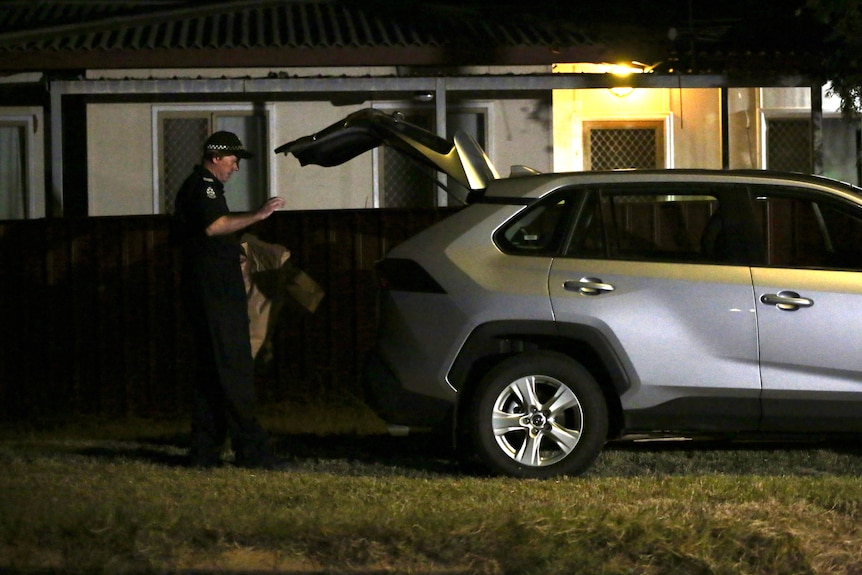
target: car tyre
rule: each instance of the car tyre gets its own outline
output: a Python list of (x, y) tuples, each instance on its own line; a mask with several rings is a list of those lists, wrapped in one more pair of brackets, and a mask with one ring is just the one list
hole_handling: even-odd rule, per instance
[(530, 351), (508, 358), (489, 371), (480, 383), (470, 411), (469, 421), (475, 454), (482, 463), (493, 472), (523, 478), (547, 478), (562, 475), (578, 475), (590, 467), (604, 446), (608, 432), (608, 413), (606, 401), (594, 377), (580, 363), (560, 353), (544, 351)]

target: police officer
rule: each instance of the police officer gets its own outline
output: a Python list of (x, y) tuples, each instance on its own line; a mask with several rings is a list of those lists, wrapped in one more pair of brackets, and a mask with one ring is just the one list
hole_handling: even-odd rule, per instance
[(240, 264), (242, 253), (237, 232), (268, 217), (285, 204), (282, 198), (272, 197), (254, 212), (231, 213), (226, 202), (224, 185), (240, 167), (240, 160), (253, 157), (233, 132), (217, 131), (206, 140), (201, 163), (184, 182), (176, 198), (175, 231), (182, 246), (182, 288), (184, 304), (194, 333), (196, 364), (193, 400), (191, 448), (189, 454), (191, 466), (208, 468), (220, 465), (222, 449), (229, 434), (234, 449), (236, 466), (253, 468), (279, 468), (285, 465), (269, 452), (267, 435), (255, 415), (254, 363), (251, 351), (247, 297)]

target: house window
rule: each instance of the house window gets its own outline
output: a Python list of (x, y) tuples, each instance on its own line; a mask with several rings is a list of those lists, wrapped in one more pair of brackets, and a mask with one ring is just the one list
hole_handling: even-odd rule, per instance
[[(800, 117), (766, 118), (766, 168), (773, 170), (806, 173), (813, 173), (811, 134), (811, 124), (809, 116)], [(860, 181), (860, 125), (858, 121), (848, 121), (840, 117), (824, 117), (822, 121), (822, 137), (823, 175), (842, 181), (858, 185)]]
[[(388, 147), (384, 146), (379, 151), (380, 174), (379, 195), (381, 207), (393, 208), (431, 207), (435, 205), (436, 189), (436, 173), (433, 168), (419, 164), (411, 159)], [(433, 132), (434, 128), (434, 118), (433, 113), (416, 112), (403, 114), (405, 121)]]
[(27, 170), (28, 163), (26, 139), (27, 134), (26, 126), (15, 123), (0, 122), (0, 220), (21, 219), (28, 217), (27, 208), (27, 201), (29, 196)]
[(584, 122), (583, 139), (585, 169), (591, 171), (625, 169), (656, 169), (665, 167), (664, 147), (664, 124), (659, 121), (635, 121), (631, 122), (610, 121), (606, 122)]
[(860, 124), (858, 120), (850, 122), (840, 117), (823, 118), (823, 175), (842, 181), (858, 185), (860, 184)]
[(159, 154), (159, 213), (172, 213), (179, 188), (191, 172), (193, 166), (201, 162), (203, 146), (208, 136), (214, 131), (225, 130), (236, 133), (246, 148), (255, 153), (255, 158), (242, 161), (240, 170), (231, 177), (226, 198), (231, 211), (249, 211), (257, 208), (267, 197), (266, 175), (267, 165), (266, 115), (234, 111), (189, 110), (185, 111), (163, 111), (158, 114)]
[(766, 158), (766, 168), (772, 170), (806, 173), (812, 173), (811, 140), (810, 119), (806, 118), (774, 118), (766, 120), (767, 143)]
[[(377, 193), (379, 207), (394, 208), (433, 207), (449, 203), (438, 199), (438, 174), (435, 169), (418, 163), (389, 147), (384, 146), (378, 149), (379, 178)], [(459, 130), (467, 132), (486, 150), (487, 140), (487, 110), (480, 109), (451, 108), (447, 114), (447, 135), (450, 139)], [(406, 121), (431, 132), (435, 132), (435, 117), (433, 109), (420, 109), (403, 112)], [(456, 197), (466, 197), (467, 191), (457, 182), (447, 177), (445, 185)]]

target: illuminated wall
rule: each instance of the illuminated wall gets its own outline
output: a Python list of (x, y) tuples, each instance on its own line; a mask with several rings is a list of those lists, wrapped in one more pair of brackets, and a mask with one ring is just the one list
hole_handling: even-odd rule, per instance
[[(648, 121), (663, 122), (664, 129), (665, 168), (721, 168), (721, 142), (720, 93), (718, 89), (640, 89), (616, 90), (597, 88), (589, 89), (555, 91), (553, 97), (554, 167), (556, 171), (579, 171), (584, 169), (584, 123), (597, 121), (612, 122)], [(555, 65), (554, 72), (585, 73), (613, 73), (612, 67), (592, 64)]]

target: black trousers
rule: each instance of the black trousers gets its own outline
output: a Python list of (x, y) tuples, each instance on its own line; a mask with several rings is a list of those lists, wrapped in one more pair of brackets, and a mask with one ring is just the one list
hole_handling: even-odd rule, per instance
[(238, 465), (255, 465), (267, 458), (267, 434), (258, 422), (255, 412), (254, 363), (251, 351), (246, 293), (239, 262), (231, 260), (214, 258), (202, 258), (185, 262), (183, 284), (185, 307), (192, 325), (195, 344), (196, 369), (193, 393), (192, 430), (190, 457), (193, 465), (215, 465), (218, 461), (227, 437), (231, 438)]

